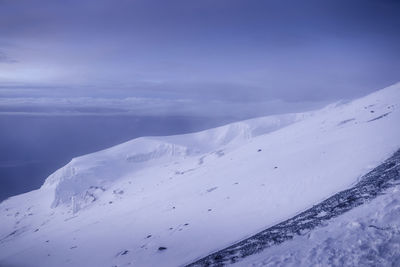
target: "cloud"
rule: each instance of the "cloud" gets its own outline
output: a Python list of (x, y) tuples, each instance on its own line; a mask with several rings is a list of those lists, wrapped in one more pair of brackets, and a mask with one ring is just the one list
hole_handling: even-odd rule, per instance
[(307, 102), (289, 103), (278, 99), (266, 101), (237, 102), (218, 100), (213, 100), (203, 101), (199, 99), (176, 99), (132, 97), (120, 98), (78, 97), (70, 97), (66, 98), (58, 97), (33, 97), (27, 98), (18, 97), (14, 98), (0, 98), (0, 115), (30, 115), (53, 116), (151, 116), (180, 116), (219, 117), (228, 117), (239, 120), (259, 116), (280, 113), (297, 112), (319, 108), (326, 104), (326, 102)]
[[(0, 63), (16, 63), (14, 57), (21, 61), (17, 64), (0, 64), (0, 82), (13, 82), (23, 84), (18, 87), (3, 88), (0, 83), (0, 97), (45, 98), (49, 105), (65, 110), (71, 107), (77, 112), (89, 113), (93, 106), (108, 107), (101, 113), (134, 112), (161, 113), (162, 109), (170, 112), (196, 111), (203, 107), (205, 113), (219, 110), (227, 114), (240, 113), (239, 107), (247, 114), (255, 114), (252, 109), (259, 111), (261, 115), (268, 111), (275, 112), (282, 109), (276, 104), (277, 99), (290, 109), (288, 102), (295, 106), (301, 103), (314, 103), (357, 97), (396, 82), (400, 76), (400, 70), (397, 66), (400, 59), (400, 36), (398, 32), (400, 22), (398, 1), (360, 1), (330, 0), (322, 2), (313, 0), (289, 4), (285, 1), (247, 1), (243, 0), (199, 1), (176, 0), (169, 2), (153, 0), (123, 1), (99, 0), (72, 0), (64, 5), (48, 0), (38, 3), (27, 0), (15, 1), (0, 1), (0, 48)], [(131, 98), (142, 99), (143, 103), (130, 103), (134, 108), (121, 101), (116, 105), (109, 104), (115, 100)], [(59, 99), (73, 99), (71, 106), (59, 104)], [(78, 101), (79, 96), (93, 98)], [(107, 97), (111, 100), (107, 104), (98, 102), (104, 101)]]
[(0, 63), (8, 63), (6, 64), (18, 63), (18, 61), (12, 58), (5, 53), (1, 51), (0, 52)]

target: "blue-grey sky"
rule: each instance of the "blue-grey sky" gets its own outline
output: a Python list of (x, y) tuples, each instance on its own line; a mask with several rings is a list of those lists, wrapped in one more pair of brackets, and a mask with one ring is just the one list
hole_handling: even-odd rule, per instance
[(172, 113), (240, 115), (252, 116), (311, 108), (343, 98), (354, 98), (389, 85), (400, 80), (400, 1), (380, 0), (201, 0), (38, 0), (0, 0), (0, 112), (35, 111), (43, 112), (49, 106), (58, 112), (66, 107), (75, 107), (86, 112), (132, 112), (138, 114), (159, 114)]

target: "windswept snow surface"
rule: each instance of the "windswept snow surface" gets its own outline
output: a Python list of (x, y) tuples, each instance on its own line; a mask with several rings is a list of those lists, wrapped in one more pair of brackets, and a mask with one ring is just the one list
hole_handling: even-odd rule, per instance
[(291, 217), (334, 194), (353, 185), (362, 176), (391, 156), (400, 146), (400, 83), (349, 103), (331, 105), (319, 111), (309, 113), (272, 116), (245, 121), (197, 133), (177, 136), (139, 138), (106, 150), (76, 158), (50, 176), (39, 190), (10, 198), (0, 204), (0, 266), (177, 266), (189, 263)]
[[(322, 225), (326, 225), (332, 219), (339, 216), (356, 207), (366, 204), (378, 196), (386, 192), (394, 186), (399, 184), (400, 178), (400, 149), (394, 155), (362, 177), (360, 182), (348, 189), (339, 192), (295, 216), (288, 219), (262, 231), (248, 238), (209, 255), (192, 263), (188, 266), (192, 267), (197, 266), (221, 266), (239, 262), (244, 258), (264, 251), (270, 247), (276, 246), (297, 236), (306, 234), (318, 227)], [(334, 257), (329, 257), (329, 265), (342, 265), (346, 263), (354, 266), (352, 258), (358, 258), (357, 253), (351, 254), (351, 247), (355, 245), (348, 241), (348, 255), (344, 256), (348, 260), (339, 260), (341, 257), (340, 253), (333, 253)], [(286, 258), (281, 258), (281, 262), (275, 261), (275, 264), (284, 265), (289, 262)], [(313, 264), (320, 264), (328, 259), (318, 257)], [(297, 260), (291, 263), (311, 266)], [(385, 258), (386, 262), (390, 262), (391, 259)], [(390, 253), (386, 252), (383, 254), (387, 255)], [(342, 261), (345, 261), (341, 264), (338, 264)], [(370, 258), (370, 262), (374, 263)], [(244, 261), (243, 265), (247, 265)]]
[(397, 185), (385, 192), (385, 194), (372, 201), (372, 202), (354, 209), (340, 217), (334, 219), (329, 223), (315, 230), (297, 237), (278, 246), (273, 247), (253, 256), (251, 256), (231, 266), (269, 266), (273, 267), (278, 266), (291, 266), (295, 267), (302, 266), (400, 266), (400, 186)]

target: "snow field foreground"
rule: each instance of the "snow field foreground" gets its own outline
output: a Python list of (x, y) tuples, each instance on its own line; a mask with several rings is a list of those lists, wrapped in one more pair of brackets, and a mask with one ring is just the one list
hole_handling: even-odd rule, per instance
[(372, 202), (354, 209), (335, 219), (319, 228), (301, 236), (296, 237), (292, 240), (271, 248), (260, 253), (246, 258), (242, 261), (232, 265), (233, 266), (342, 266), (400, 266), (400, 185), (396, 185), (388, 190)]
[[(310, 235), (314, 229), (327, 224), (333, 219), (361, 205), (366, 205), (372, 200), (378, 196), (385, 193), (395, 185), (399, 185), (400, 177), (400, 149), (397, 152), (384, 162), (362, 177), (360, 181), (350, 188), (339, 192), (319, 203), (289, 219), (264, 230), (246, 239), (196, 261), (189, 265), (190, 267), (199, 266), (220, 266), (232, 264), (238, 264), (242, 259), (261, 252), (261, 255), (266, 254), (268, 248), (279, 245), (300, 235)], [(346, 258), (349, 258), (347, 262), (339, 259), (343, 256), (338, 253), (333, 253), (334, 257), (330, 259), (330, 266), (343, 266), (343, 264), (348, 264), (352, 265), (353, 259), (358, 257), (357, 253), (351, 254), (351, 247)], [(281, 265), (291, 262), (285, 259), (280, 262), (274, 262)], [(326, 259), (317, 259), (314, 264), (319, 264), (318, 261), (327, 263)], [(266, 256), (261, 264), (268, 262), (270, 256)], [(308, 266), (305, 262), (296, 261), (296, 264)], [(248, 265), (251, 261), (247, 260), (241, 265)], [(370, 263), (374, 264), (379, 262), (376, 258), (374, 263), (370, 258)], [(385, 258), (387, 262), (396, 260)]]
[(237, 123), (197, 133), (178, 136), (139, 138), (109, 149), (77, 158), (50, 176), (41, 189), (10, 198), (0, 204), (0, 266), (177, 266), (187, 264), (289, 218), (334, 194), (351, 186), (361, 177), (393, 154), (400, 146), (400, 83), (349, 103), (332, 105), (317, 112), (265, 117)]

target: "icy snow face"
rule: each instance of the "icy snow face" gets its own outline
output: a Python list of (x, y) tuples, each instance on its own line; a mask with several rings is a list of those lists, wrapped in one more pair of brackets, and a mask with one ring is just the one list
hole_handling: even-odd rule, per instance
[(400, 148), (400, 83), (355, 101), (331, 106), (311, 114), (275, 116), (246, 121), (192, 134), (177, 136), (139, 138), (112, 148), (74, 159), (66, 166), (50, 176), (40, 190), (13, 197), (0, 204), (0, 265), (13, 266), (56, 266), (179, 266), (203, 257), (293, 216), (341, 190), (351, 187), (361, 177), (389, 157)]
[(133, 173), (147, 167), (155, 162), (159, 163), (184, 158), (192, 153), (189, 148), (182, 146), (161, 141), (144, 138), (140, 138), (112, 148), (96, 153), (74, 159), (68, 164), (51, 175), (46, 181), (44, 187), (54, 187), (55, 193), (54, 200), (51, 207), (55, 207), (61, 204), (72, 204), (75, 212), (100, 198), (102, 193), (108, 189), (115, 181), (119, 179), (126, 173)]
[(184, 156), (189, 155), (191, 154), (189, 149), (185, 147), (172, 144), (162, 144), (154, 150), (147, 152), (137, 153), (130, 155), (128, 155), (126, 159), (128, 162), (135, 163), (147, 162), (148, 161), (161, 158), (166, 156), (173, 157), (175, 156), (180, 157)]

